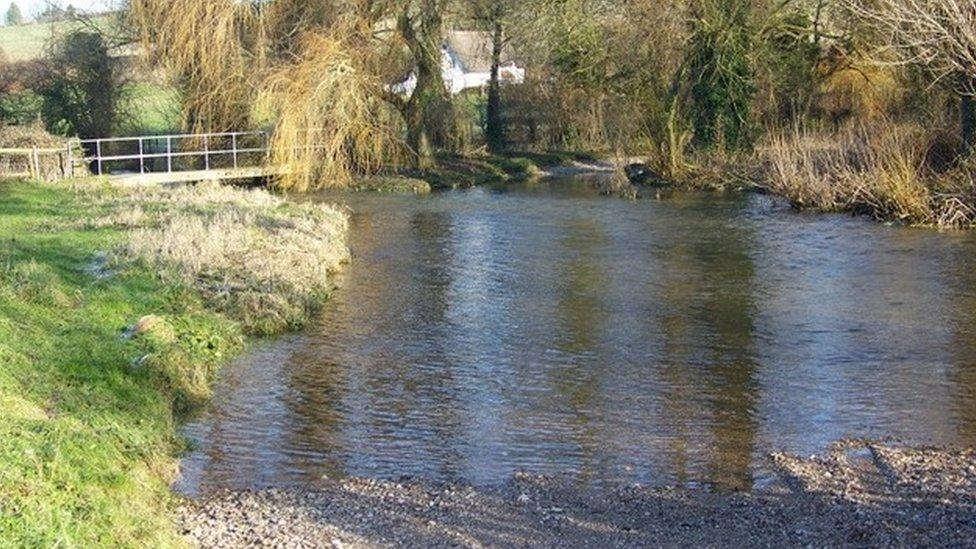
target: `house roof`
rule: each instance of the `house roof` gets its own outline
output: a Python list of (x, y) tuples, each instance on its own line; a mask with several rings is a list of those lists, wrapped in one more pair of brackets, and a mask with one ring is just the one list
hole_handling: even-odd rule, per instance
[[(445, 41), (447, 46), (468, 72), (490, 72), (492, 63), (492, 34), (484, 31), (463, 31), (455, 30), (445, 32)], [(509, 47), (505, 47), (503, 51), (501, 61), (504, 65), (514, 60)]]

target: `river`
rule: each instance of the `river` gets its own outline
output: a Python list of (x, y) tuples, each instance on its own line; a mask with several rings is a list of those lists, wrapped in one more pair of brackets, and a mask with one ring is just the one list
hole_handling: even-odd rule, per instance
[(412, 196), (380, 194), (322, 194), (318, 199), (347, 204), (352, 212), (350, 245), (354, 259), (339, 281), (340, 289), (313, 326), (301, 333), (266, 342), (223, 370), (212, 405), (185, 427), (194, 449), (186, 456), (177, 490), (195, 497), (223, 489), (299, 486), (324, 476), (413, 477), (495, 486), (519, 471), (571, 477), (582, 483), (701, 486), (723, 490), (750, 489), (770, 477), (765, 455), (776, 449), (810, 455), (841, 437), (898, 437), (913, 443), (976, 445), (976, 235), (890, 227), (848, 216), (799, 214), (761, 194), (677, 194), (662, 200), (629, 201), (599, 197), (585, 177)]

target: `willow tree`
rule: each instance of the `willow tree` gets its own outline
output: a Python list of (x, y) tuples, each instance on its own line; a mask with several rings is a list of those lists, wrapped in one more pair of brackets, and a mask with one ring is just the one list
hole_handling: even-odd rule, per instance
[[(279, 184), (298, 189), (345, 184), (356, 171), (368, 170), (400, 157), (404, 150), (395, 105), (406, 128), (406, 148), (419, 166), (426, 167), (433, 161), (433, 149), (446, 142), (443, 120), (448, 119), (450, 102), (442, 76), (442, 31), (446, 0), (277, 0), (244, 2), (233, 0), (130, 0), (129, 13), (152, 60), (175, 76), (182, 92), (184, 124), (195, 131), (226, 131), (272, 124), (273, 130), (271, 161), (288, 169)], [(417, 76), (417, 87), (411, 95), (392, 94), (398, 78), (411, 71)]]

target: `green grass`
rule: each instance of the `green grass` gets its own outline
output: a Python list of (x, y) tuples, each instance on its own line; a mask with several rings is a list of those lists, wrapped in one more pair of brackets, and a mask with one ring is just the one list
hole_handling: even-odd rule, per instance
[[(0, 27), (0, 48), (6, 55), (10, 62), (18, 62), (31, 61), (42, 57), (51, 38), (83, 25), (78, 22), (44, 22)], [(99, 26), (112, 24), (113, 19), (109, 17), (99, 17), (93, 20), (95, 24)]]
[[(104, 278), (92, 266), (97, 253), (119, 245), (124, 234), (116, 229), (87, 229), (77, 221), (93, 213), (69, 188), (0, 182), (0, 455), (0, 546), (164, 546), (180, 544), (170, 520), (168, 486), (181, 445), (175, 429), (182, 388), (176, 376), (187, 368), (203, 368), (209, 373), (241, 347), (239, 325), (207, 310), (193, 290), (165, 284), (153, 273), (141, 267), (129, 267)], [(126, 340), (123, 331), (145, 315), (158, 315), (168, 328), (160, 333)], [(115, 192), (106, 188), (88, 192)]]
[(172, 133), (177, 133), (180, 127), (180, 108), (178, 92), (175, 88), (147, 83), (133, 83), (123, 88), (123, 100), (120, 110), (123, 114), (118, 130), (120, 136), (147, 135), (158, 135)]

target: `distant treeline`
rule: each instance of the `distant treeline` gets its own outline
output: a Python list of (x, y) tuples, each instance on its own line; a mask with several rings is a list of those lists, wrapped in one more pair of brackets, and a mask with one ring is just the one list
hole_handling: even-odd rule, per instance
[[(968, 152), (976, 135), (976, 109), (971, 98), (976, 88), (976, 12), (968, 0), (461, 0), (266, 1), (131, 0), (122, 34), (152, 54), (147, 62), (168, 75), (180, 98), (184, 127), (210, 131), (262, 127), (274, 130), (274, 161), (292, 167), (286, 186), (302, 188), (347, 182), (350, 175), (402, 164), (425, 170), (435, 165), (440, 155), (521, 150), (585, 150), (645, 158), (659, 179), (692, 186), (707, 180), (747, 179), (788, 195), (797, 207), (856, 210), (915, 223), (969, 224), (969, 211), (943, 212), (946, 202), (969, 204)], [(443, 75), (445, 32), (456, 29), (480, 31), (488, 38), (485, 54), (495, 76), (485, 89), (451, 96)], [(524, 84), (506, 84), (499, 76), (504, 63), (513, 59), (527, 71)], [(855, 184), (870, 168), (888, 170), (876, 179), (898, 181), (882, 189)], [(397, 91), (408, 76), (416, 83), (410, 94)], [(871, 157), (839, 167), (831, 163), (861, 155)], [(853, 173), (842, 182), (822, 183), (842, 172)], [(903, 138), (879, 144), (878, 136), (894, 134)], [(823, 151), (847, 143), (854, 151)], [(827, 179), (820, 173), (828, 163), (834, 166)]]

